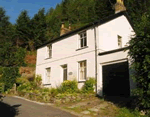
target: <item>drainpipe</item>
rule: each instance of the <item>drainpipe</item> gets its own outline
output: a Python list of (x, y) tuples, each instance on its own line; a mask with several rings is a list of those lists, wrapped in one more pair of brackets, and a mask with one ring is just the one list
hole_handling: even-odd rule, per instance
[(96, 84), (95, 84), (96, 96), (97, 94), (97, 45), (96, 32), (96, 28), (93, 22), (94, 31), (94, 35), (95, 45), (95, 78)]

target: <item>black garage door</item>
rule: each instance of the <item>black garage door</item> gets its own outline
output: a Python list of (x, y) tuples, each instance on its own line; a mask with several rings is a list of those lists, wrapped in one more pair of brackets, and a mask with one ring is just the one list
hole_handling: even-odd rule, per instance
[(130, 95), (130, 91), (129, 78), (128, 63), (129, 62), (120, 62), (122, 63), (117, 63), (108, 65), (104, 65), (102, 68), (103, 74), (103, 95), (108, 96), (125, 96), (125, 97)]

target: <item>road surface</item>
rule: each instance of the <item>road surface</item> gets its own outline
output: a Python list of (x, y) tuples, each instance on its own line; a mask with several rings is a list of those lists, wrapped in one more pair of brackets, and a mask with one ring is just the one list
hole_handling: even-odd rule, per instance
[(5, 97), (3, 101), (4, 102), (0, 102), (0, 117), (76, 117), (76, 116), (61, 110), (53, 107), (52, 106), (37, 104), (39, 103), (35, 103), (28, 101), (26, 101), (26, 100), (14, 97)]

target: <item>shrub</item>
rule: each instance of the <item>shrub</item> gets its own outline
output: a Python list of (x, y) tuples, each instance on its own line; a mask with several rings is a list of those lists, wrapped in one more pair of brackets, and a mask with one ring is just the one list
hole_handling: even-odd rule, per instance
[(3, 93), (4, 91), (4, 84), (2, 83), (0, 83), (0, 93)]
[(58, 90), (54, 88), (51, 88), (50, 90), (50, 94), (53, 98), (54, 97), (58, 94)]
[(86, 81), (82, 89), (83, 92), (86, 93), (90, 93), (94, 92), (95, 80), (94, 78), (89, 78), (89, 80), (86, 80)]
[(22, 91), (25, 92), (30, 91), (32, 88), (32, 86), (30, 82), (26, 82), (28, 83), (21, 84), (21, 85), (17, 87), (17, 91), (22, 92)]
[(25, 77), (20, 77), (16, 79), (16, 81), (17, 85), (19, 85), (29, 82), (27, 78)]
[(77, 83), (78, 82), (74, 80), (72, 81), (67, 80), (65, 81), (61, 84), (61, 92), (64, 93), (73, 93), (78, 91)]
[(41, 88), (41, 90), (40, 91), (44, 93), (49, 92), (50, 92), (50, 89), (48, 88)]
[(0, 82), (4, 83), (4, 91), (8, 91), (7, 90), (12, 88), (14, 83), (16, 83), (16, 78), (20, 76), (18, 67), (2, 67), (0, 68), (1, 72), (1, 75)]
[(41, 86), (42, 82), (42, 79), (40, 75), (37, 75), (35, 78), (34, 82), (38, 85), (36, 86)]
[(141, 115), (139, 111), (135, 110), (130, 110), (124, 107), (124, 108), (119, 109), (118, 114), (115, 116), (120, 117), (147, 117), (149, 116), (143, 115)]

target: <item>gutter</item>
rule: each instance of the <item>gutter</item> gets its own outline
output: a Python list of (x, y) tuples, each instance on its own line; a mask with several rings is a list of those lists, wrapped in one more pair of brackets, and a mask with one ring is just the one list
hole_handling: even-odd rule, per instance
[(95, 82), (96, 80), (95, 86), (96, 94), (97, 96), (97, 44), (96, 31), (96, 27), (94, 23), (93, 24), (94, 29), (94, 33), (95, 47)]

